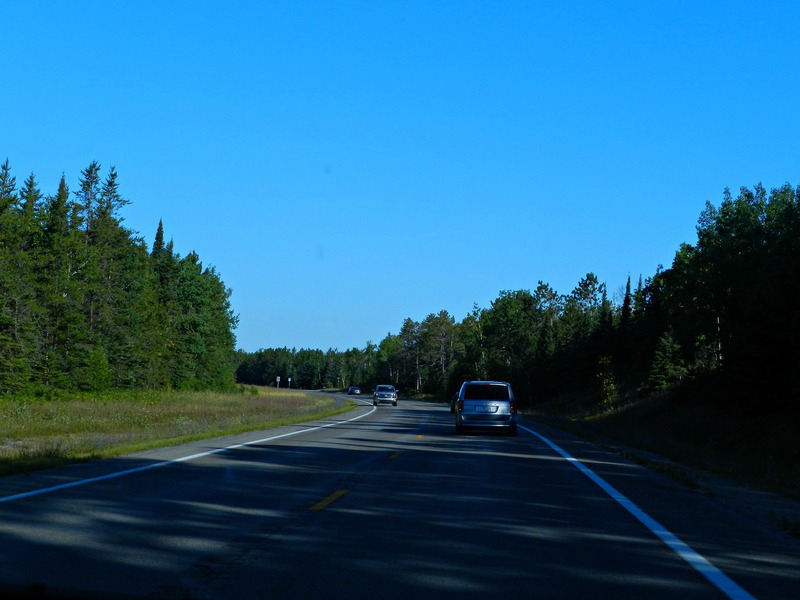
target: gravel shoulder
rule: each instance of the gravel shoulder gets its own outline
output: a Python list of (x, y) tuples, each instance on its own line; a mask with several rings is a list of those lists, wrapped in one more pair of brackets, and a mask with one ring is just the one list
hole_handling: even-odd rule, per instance
[(777, 494), (751, 489), (705, 471), (675, 462), (653, 453), (621, 445), (608, 443), (603, 445), (607, 449), (636, 462), (652, 470), (666, 475), (684, 485), (710, 497), (772, 529), (800, 538), (800, 501), (783, 497)]

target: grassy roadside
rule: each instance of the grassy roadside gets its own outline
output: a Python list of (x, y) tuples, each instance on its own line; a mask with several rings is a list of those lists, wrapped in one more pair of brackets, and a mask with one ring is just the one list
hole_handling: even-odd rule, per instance
[(247, 386), (230, 393), (210, 392), (173, 392), (159, 391), (119, 393), (46, 400), (0, 398), (0, 476), (114, 456), (202, 439), (314, 420), (345, 412), (352, 407), (352, 402), (334, 396)]
[(626, 447), (652, 453), (675, 462), (722, 477), (749, 488), (777, 494), (785, 498), (800, 500), (800, 438), (797, 434), (797, 419), (795, 415), (761, 409), (746, 411), (717, 403), (664, 394), (628, 402), (610, 409), (600, 410), (595, 402), (586, 398), (559, 399), (536, 405), (529, 415), (544, 423), (569, 431), (598, 444), (613, 447)]

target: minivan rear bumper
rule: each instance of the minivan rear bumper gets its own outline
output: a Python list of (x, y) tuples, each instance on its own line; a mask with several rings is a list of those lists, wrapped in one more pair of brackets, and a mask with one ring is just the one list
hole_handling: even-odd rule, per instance
[(516, 415), (510, 414), (493, 415), (473, 414), (466, 414), (462, 412), (456, 412), (456, 424), (457, 428), (512, 428), (516, 427)]

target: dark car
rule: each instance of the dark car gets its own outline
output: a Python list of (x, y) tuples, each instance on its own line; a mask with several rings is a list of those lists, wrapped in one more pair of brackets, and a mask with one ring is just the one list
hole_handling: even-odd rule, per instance
[(361, 391), (359, 387), (357, 386), (352, 386), (348, 388), (348, 392), (346, 392), (350, 395), (360, 395)]
[(373, 395), (373, 405), (376, 406), (380, 403), (390, 403), (394, 406), (397, 406), (397, 390), (391, 385), (377, 385)]
[(517, 410), (513, 392), (509, 383), (496, 381), (471, 381), (463, 383), (456, 400), (454, 409), (456, 433), (460, 434), (467, 428), (504, 428), (511, 435), (516, 435), (517, 429)]

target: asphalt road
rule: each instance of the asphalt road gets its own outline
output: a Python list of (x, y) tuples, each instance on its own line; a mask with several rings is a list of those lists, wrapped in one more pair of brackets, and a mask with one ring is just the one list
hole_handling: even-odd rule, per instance
[(524, 420), (517, 438), (485, 433), (455, 436), (448, 407), (401, 400), (398, 406), (365, 407), (330, 420), (158, 450), (117, 459), (0, 480), (0, 592), (33, 590), (53, 597), (242, 598), (414, 598), (649, 598), (800, 598), (800, 541), (768, 529), (712, 499), (569, 435)]

